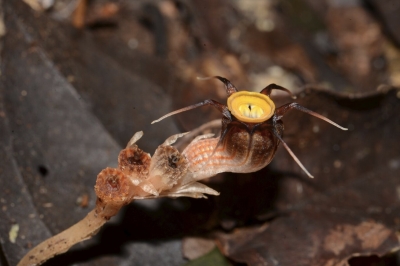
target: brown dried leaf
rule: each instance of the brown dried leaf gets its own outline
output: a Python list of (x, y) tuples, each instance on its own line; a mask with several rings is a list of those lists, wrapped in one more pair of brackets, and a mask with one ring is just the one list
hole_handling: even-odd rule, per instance
[[(189, 84), (201, 72), (209, 75), (225, 75), (240, 89), (262, 89), (243, 87), (254, 73), (262, 76), (271, 65), (271, 59), (311, 80), (315, 78), (329, 82), (337, 90), (346, 90), (350, 83), (343, 78), (353, 73), (335, 73), (315, 50), (310, 36), (304, 36), (292, 25), (273, 35), (254, 33), (251, 40), (258, 40), (253, 46), (245, 44), (243, 29), (247, 28), (240, 11), (230, 1), (164, 2), (123, 1), (113, 19), (111, 27), (74, 30), (69, 25), (53, 19), (59, 13), (57, 8), (46, 13), (36, 13), (22, 1), (1, 1), (7, 33), (3, 40), (1, 101), (4, 106), (0, 111), (1, 160), (0, 201), (2, 210), (0, 228), (2, 239), (7, 239), (11, 226), (17, 222), (20, 228), (15, 245), (9, 242), (1, 243), (2, 257), (12, 266), (34, 244), (74, 223), (85, 215), (86, 211), (76, 205), (76, 198), (85, 193), (89, 195), (88, 207), (93, 206), (95, 198), (93, 191), (95, 177), (102, 168), (116, 164), (118, 151), (136, 130), (144, 130), (147, 138), (139, 143), (147, 151), (152, 151), (168, 136), (176, 132), (177, 128), (172, 118), (157, 126), (150, 126), (149, 122), (168, 112), (173, 98), (178, 108), (209, 98), (220, 100), (224, 94), (221, 83), (196, 82), (196, 89)], [(396, 248), (393, 231), (398, 225), (398, 190), (399, 154), (394, 144), (398, 134), (398, 101), (392, 91), (388, 96), (372, 95), (360, 100), (314, 92), (299, 101), (304, 105), (321, 113), (350, 128), (350, 132), (342, 132), (311, 117), (296, 113), (285, 118), (285, 139), (316, 179), (309, 181), (284, 150), (280, 150), (270, 167), (253, 174), (215, 177), (207, 184), (221, 192), (221, 196), (202, 201), (185, 199), (147, 202), (149, 209), (137, 203), (128, 207), (127, 212), (92, 241), (56, 260), (56, 264), (94, 263), (102, 265), (137, 262), (183, 264), (178, 238), (220, 226), (226, 230), (241, 226), (258, 226), (253, 230), (237, 230), (243, 235), (221, 236), (222, 243), (237, 246), (238, 253), (228, 253), (239, 260), (244, 260), (243, 243), (267, 243), (269, 249), (259, 251), (267, 258), (302, 259), (301, 249), (313, 249), (319, 242), (321, 262), (344, 261), (357, 250), (384, 255), (390, 246)], [(192, 129), (211, 119), (199, 110), (196, 119), (180, 116), (183, 126)], [(364, 238), (361, 233), (363, 229), (380, 238)], [(308, 1), (320, 6), (324, 13), (327, 6), (321, 1)], [(293, 248), (289, 257), (284, 248), (285, 244)], [(267, 54), (263, 49), (267, 40), (271, 49)], [(272, 223), (259, 228), (267, 219)], [(204, 107), (206, 113), (213, 109)]]
[(196, 259), (208, 253), (215, 248), (215, 243), (213, 240), (197, 237), (187, 237), (182, 240), (182, 248), (184, 257), (187, 258), (191, 260)]
[(385, 69), (384, 68), (385, 64), (383, 56), (383, 45), (385, 39), (378, 23), (367, 11), (360, 6), (349, 7), (348, 5), (343, 7), (331, 7), (328, 12), (326, 20), (327, 26), (330, 34), (338, 50), (335, 59), (331, 62), (333, 66), (346, 75), (346, 76), (356, 87), (363, 88), (362, 91), (371, 90), (382, 83), (386, 81)]
[(225, 254), (236, 261), (256, 265), (262, 264), (297, 265), (347, 265), (347, 260), (353, 256), (368, 255), (373, 254), (381, 256), (400, 248), (399, 240), (396, 233), (400, 223), (398, 216), (400, 209), (399, 193), (400, 183), (398, 177), (400, 166), (400, 154), (393, 142), (400, 135), (400, 103), (397, 91), (384, 92), (362, 97), (339, 96), (320, 91), (311, 90), (303, 95), (299, 102), (304, 106), (328, 116), (342, 125), (349, 127), (349, 132), (341, 132), (324, 123), (303, 114), (295, 113), (284, 119), (286, 127), (286, 139), (298, 157), (315, 176), (315, 180), (306, 180), (298, 177), (305, 175), (285, 152), (279, 152), (272, 164), (273, 170), (283, 173), (282, 179), (278, 188), (279, 193), (273, 204), (279, 215), (264, 228), (238, 229), (230, 234), (219, 234), (220, 247)]

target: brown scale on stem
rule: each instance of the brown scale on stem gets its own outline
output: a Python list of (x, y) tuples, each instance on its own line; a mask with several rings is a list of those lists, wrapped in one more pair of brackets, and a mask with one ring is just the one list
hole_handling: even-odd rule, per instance
[(95, 191), (97, 196), (96, 207), (83, 219), (64, 231), (42, 242), (27, 253), (18, 264), (19, 266), (32, 265), (39, 265), (51, 258), (59, 254), (66, 252), (71, 246), (90, 238), (98, 232), (101, 227), (125, 205), (136, 199), (140, 199), (162, 197), (179, 197), (184, 196), (197, 198), (204, 197), (204, 193), (218, 195), (218, 192), (211, 189), (206, 186), (196, 182), (188, 173), (188, 163), (185, 157), (175, 148), (171, 146), (176, 140), (185, 134), (175, 135), (169, 138), (161, 145), (157, 149), (153, 157), (138, 148), (135, 143), (140, 139), (143, 134), (142, 132), (137, 132), (128, 143), (127, 148), (121, 151), (118, 158), (119, 164), (118, 169), (111, 168), (107, 168), (103, 170), (98, 174), (95, 186)]
[(121, 202), (122, 204), (127, 201), (128, 201), (131, 195), (130, 191), (132, 184), (128, 179), (124, 173), (117, 169), (110, 168), (108, 167), (99, 173), (96, 181), (95, 190), (97, 196), (105, 202), (113, 201), (114, 202)]
[(130, 178), (135, 185), (137, 185), (142, 181), (146, 179), (149, 173), (149, 168), (151, 159), (150, 155), (139, 148), (135, 145), (125, 149), (121, 151), (118, 157), (118, 161), (119, 169)]
[(178, 150), (174, 147), (170, 146), (164, 146), (161, 148), (157, 149), (153, 157), (155, 159), (150, 166), (150, 170), (152, 178), (160, 175), (160, 181), (162, 181), (162, 186), (166, 186), (170, 188), (177, 183), (180, 177), (185, 175), (188, 169), (188, 162), (185, 156), (181, 155)]
[(127, 176), (124, 173), (117, 169), (110, 168), (106, 168), (99, 173), (96, 182), (94, 189), (98, 198), (96, 206), (97, 213), (102, 216), (107, 220), (116, 214), (122, 206), (131, 202), (133, 196), (134, 186)]

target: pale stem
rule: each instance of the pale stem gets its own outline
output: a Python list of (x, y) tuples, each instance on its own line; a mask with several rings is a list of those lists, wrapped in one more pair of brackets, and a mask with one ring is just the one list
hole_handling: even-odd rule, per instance
[(96, 213), (96, 208), (88, 213), (87, 216), (77, 223), (67, 229), (56, 235), (44, 241), (28, 252), (20, 261), (17, 266), (40, 265), (49, 259), (54, 257), (67, 251), (74, 245), (85, 240), (89, 239), (93, 236), (96, 235), (99, 230), (108, 220), (105, 216)]

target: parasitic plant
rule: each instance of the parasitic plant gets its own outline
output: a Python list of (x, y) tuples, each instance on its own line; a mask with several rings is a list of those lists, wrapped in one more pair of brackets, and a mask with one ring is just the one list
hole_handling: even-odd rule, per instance
[(231, 82), (224, 78), (217, 76), (216, 78), (224, 83), (228, 95), (227, 106), (213, 100), (206, 100), (202, 102), (170, 113), (153, 122), (157, 122), (169, 116), (205, 105), (211, 105), (215, 107), (222, 113), (221, 127), (221, 135), (217, 138), (213, 138), (213, 134), (202, 135), (198, 136), (181, 152), (172, 145), (186, 133), (174, 135), (166, 139), (164, 143), (160, 145), (152, 156), (139, 148), (136, 143), (144, 134), (137, 131), (118, 156), (118, 168), (106, 168), (99, 173), (94, 187), (97, 197), (96, 206), (84, 219), (62, 232), (46, 240), (28, 252), (21, 260), (18, 265), (39, 265), (51, 258), (67, 251), (70, 247), (95, 235), (103, 225), (123, 207), (134, 200), (163, 197), (184, 197), (203, 198), (205, 194), (216, 195), (220, 193), (197, 181), (216, 175), (222, 172), (248, 173), (257, 171), (270, 163), (280, 143), (284, 146), (300, 167), (311, 177), (311, 175), (282, 139), (284, 128), (281, 118), (291, 109), (296, 109), (321, 119), (341, 129), (347, 130), (332, 121), (295, 103), (290, 103), (277, 108), (270, 97), (272, 90), (281, 90), (290, 93), (287, 89), (274, 84), (269, 85), (259, 93), (243, 91), (239, 92)]

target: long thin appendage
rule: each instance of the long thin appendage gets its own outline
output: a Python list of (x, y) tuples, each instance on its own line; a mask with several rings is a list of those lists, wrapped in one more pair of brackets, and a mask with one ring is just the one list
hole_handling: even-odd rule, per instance
[[(230, 113), (226, 105), (224, 105), (214, 100), (210, 99), (209, 99), (202, 102), (174, 111), (167, 114), (156, 120), (151, 123), (152, 124), (156, 123), (168, 117), (173, 115), (200, 107), (206, 105), (212, 105), (222, 112), (222, 114), (228, 118), (230, 118)], [(225, 78), (218, 76), (214, 76), (212, 77), (208, 77), (202, 78), (198, 77), (197, 79), (202, 80), (217, 79), (224, 83), (226, 91), (229, 97), (232, 93), (234, 93), (238, 91), (234, 85), (228, 80)]]
[(224, 132), (221, 132), (221, 134), (219, 140), (217, 144), (213, 150), (211, 154), (207, 160), (205, 164), (206, 166), (210, 161), (212, 157), (213, 157), (216, 152), (218, 147), (221, 145), (223, 140), (225, 136), (229, 131), (229, 128), (225, 128)]
[(287, 93), (294, 99), (296, 99), (296, 96), (293, 95), (291, 91), (281, 86), (275, 84), (271, 84), (269, 85), (263, 89), (260, 93), (265, 94), (265, 95), (270, 96), (271, 92), (274, 90), (278, 90), (283, 91)]
[(283, 140), (276, 132), (274, 132), (275, 136), (280, 140), (285, 148), (295, 161), (307, 175), (308, 177), (313, 178), (315, 177), (311, 175), (305, 167), (300, 161), (289, 147)]
[(327, 122), (337, 127), (342, 130), (349, 130), (346, 128), (341, 126), (329, 119), (321, 115), (306, 108), (302, 106), (297, 103), (289, 103), (278, 108), (276, 111), (277, 118), (278, 120), (282, 118), (286, 112), (292, 109), (296, 109), (303, 112), (318, 118)]
[(207, 80), (214, 79), (214, 78), (219, 80), (224, 83), (226, 91), (229, 97), (232, 93), (238, 92), (237, 88), (227, 79), (223, 77), (219, 76), (213, 76), (211, 77), (197, 77), (198, 80)]
[(192, 105), (185, 107), (169, 113), (156, 120), (150, 123), (152, 124), (156, 123), (166, 118), (176, 114), (194, 109), (205, 105), (212, 105), (218, 109), (222, 112), (223, 112), (223, 110), (227, 108), (226, 106), (214, 100), (209, 99), (202, 102)]

